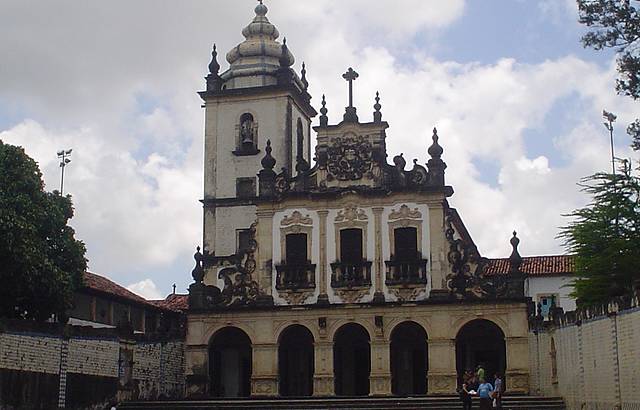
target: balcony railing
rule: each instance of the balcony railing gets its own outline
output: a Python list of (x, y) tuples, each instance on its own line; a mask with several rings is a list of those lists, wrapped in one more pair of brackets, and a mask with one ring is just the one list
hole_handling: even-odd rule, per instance
[(356, 287), (371, 286), (371, 268), (372, 262), (368, 261), (363, 261), (356, 263), (346, 263), (338, 261), (330, 264), (332, 270), (331, 285), (333, 288)]
[(309, 262), (305, 264), (283, 264), (275, 266), (277, 272), (276, 281), (276, 289), (281, 290), (285, 290), (308, 289), (315, 288), (315, 273), (316, 265)]
[(395, 260), (385, 261), (386, 268), (386, 279), (385, 284), (390, 285), (417, 284), (427, 284), (427, 259), (416, 259), (414, 260)]

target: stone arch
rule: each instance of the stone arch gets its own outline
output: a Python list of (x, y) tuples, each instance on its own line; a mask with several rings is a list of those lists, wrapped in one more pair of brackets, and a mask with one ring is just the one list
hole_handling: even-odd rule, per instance
[(375, 331), (374, 326), (372, 320), (371, 322), (359, 319), (339, 319), (341, 320), (331, 321), (328, 328), (327, 336), (329, 340), (334, 340), (337, 332), (342, 327), (348, 324), (356, 324), (362, 326), (367, 332), (370, 341), (375, 335)]
[(479, 367), (484, 368), (484, 379), (492, 383), (496, 373), (502, 375), (504, 381), (504, 374), (507, 367), (506, 344), (506, 337), (505, 333), (501, 327), (493, 321), (482, 318), (478, 318), (466, 322), (458, 331), (455, 338), (456, 354), (456, 368), (458, 376), (458, 382), (461, 384), (465, 377), (465, 372), (470, 371), (477, 373)]
[(254, 329), (242, 323), (227, 323), (217, 326), (213, 326), (207, 329), (204, 335), (202, 344), (210, 344), (214, 337), (221, 331), (226, 328), (232, 327), (237, 328), (246, 334), (249, 338), (253, 345), (256, 340)]
[(292, 326), (298, 325), (303, 327), (310, 332), (313, 339), (315, 343), (320, 337), (317, 327), (317, 320), (316, 322), (308, 320), (300, 321), (296, 320), (294, 321), (289, 321), (278, 323), (275, 327), (273, 333), (275, 342), (278, 344), (283, 332), (288, 328)]
[(412, 322), (421, 327), (427, 335), (431, 335), (432, 331), (431, 324), (423, 318), (407, 317), (400, 317), (396, 318), (390, 318), (388, 321), (385, 317), (385, 339), (387, 342), (391, 342), (391, 335), (397, 326), (407, 322)]
[(338, 328), (333, 337), (334, 369), (334, 384), (336, 396), (367, 396), (370, 391), (371, 351), (370, 345), (371, 341), (370, 334), (365, 327), (358, 323), (354, 322), (350, 322), (342, 325)]
[(249, 397), (251, 393), (252, 355), (252, 342), (248, 334), (238, 327), (232, 326), (226, 326), (215, 332), (209, 341), (209, 376), (210, 386), (209, 390), (212, 396), (219, 397)]
[(411, 320), (405, 320), (395, 325), (390, 332), (390, 360), (392, 389), (392, 393), (399, 396), (420, 395), (427, 393), (428, 349), (428, 335), (423, 326), (416, 322)]
[(314, 350), (315, 339), (312, 333), (306, 326), (299, 324), (291, 324), (281, 331), (278, 337), (278, 360), (279, 392), (281, 396), (294, 396), (298, 397), (309, 396), (313, 395), (313, 378), (315, 365)]
[(489, 319), (483, 316), (479, 316), (471, 318), (467, 317), (462, 317), (456, 320), (450, 328), (450, 332), (449, 335), (451, 339), (455, 339), (459, 333), (461, 329), (465, 327), (469, 323), (476, 320), (485, 320), (492, 323), (498, 327), (505, 336), (505, 338), (511, 336), (510, 328), (507, 322), (503, 319), (499, 317), (492, 317)]

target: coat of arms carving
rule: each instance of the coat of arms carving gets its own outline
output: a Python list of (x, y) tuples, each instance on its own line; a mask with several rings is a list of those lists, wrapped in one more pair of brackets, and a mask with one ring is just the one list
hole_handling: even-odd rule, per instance
[(327, 149), (327, 168), (330, 179), (334, 178), (341, 181), (348, 181), (359, 180), (372, 171), (372, 146), (370, 142), (362, 136), (356, 136), (344, 135), (346, 136), (334, 138), (332, 145)]

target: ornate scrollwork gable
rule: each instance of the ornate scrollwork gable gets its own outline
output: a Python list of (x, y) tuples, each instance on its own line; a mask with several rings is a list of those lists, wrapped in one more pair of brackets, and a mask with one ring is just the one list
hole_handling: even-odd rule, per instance
[(456, 237), (455, 221), (456, 217), (455, 210), (448, 208), (446, 212), (446, 226), (445, 235), (450, 247), (447, 256), (452, 273), (446, 276), (448, 289), (452, 295), (460, 299), (491, 299), (515, 297), (525, 296), (515, 287), (510, 286), (510, 281), (522, 279), (513, 275), (487, 275), (488, 259), (481, 256), (473, 243), (461, 237)]
[[(210, 255), (202, 255), (198, 251), (194, 257), (196, 261), (196, 266), (194, 276), (195, 283), (189, 287), (189, 298), (190, 308), (197, 309), (211, 309), (267, 303), (266, 298), (253, 278), (257, 266), (255, 255), (258, 245), (256, 239), (256, 222), (250, 226), (250, 240), (247, 249), (238, 254), (222, 257), (217, 257)], [(222, 290), (215, 286), (205, 285), (202, 280), (204, 275), (201, 275), (205, 268), (219, 268), (218, 278), (223, 280), (224, 286)]]
[(298, 211), (294, 211), (290, 216), (285, 216), (282, 220), (280, 224), (283, 227), (294, 225), (313, 225), (313, 221), (308, 215), (304, 216)]

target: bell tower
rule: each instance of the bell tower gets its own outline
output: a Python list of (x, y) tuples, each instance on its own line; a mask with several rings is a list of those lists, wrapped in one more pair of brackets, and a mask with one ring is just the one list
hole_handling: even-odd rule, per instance
[[(205, 257), (214, 258), (239, 254), (250, 240), (249, 229), (256, 220), (256, 205), (258, 198), (257, 174), (262, 169), (261, 160), (269, 140), (273, 156), (289, 176), (296, 175), (295, 161), (301, 157), (309, 163), (311, 159), (311, 120), (317, 113), (311, 105), (304, 62), (299, 76), (292, 68), (295, 60), (284, 39), (281, 43), (277, 41), (279, 32), (266, 16), (268, 9), (260, 0), (252, 22), (241, 31), (245, 40), (226, 54), (229, 69), (221, 73), (215, 44), (206, 81), (206, 90), (198, 93), (204, 101), (205, 119), (204, 156), (204, 236), (203, 241)], [(204, 280), (211, 283), (216, 281), (215, 276)]]

